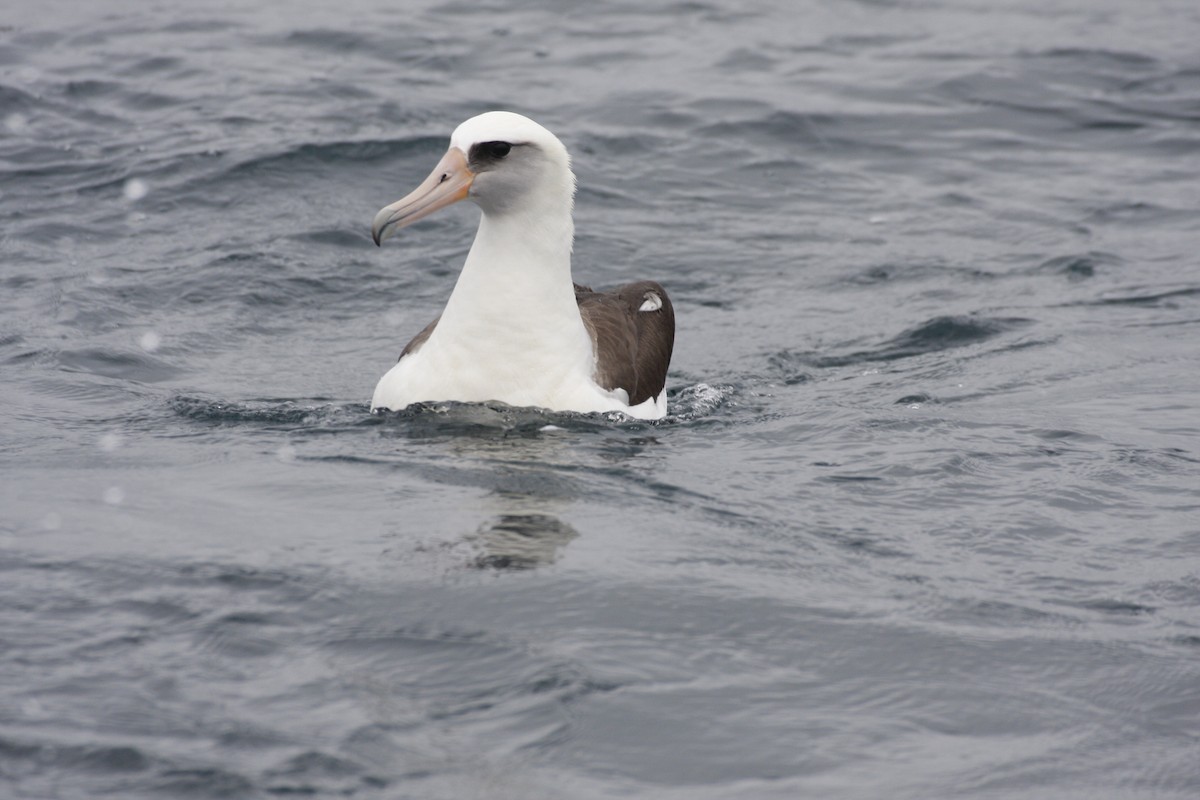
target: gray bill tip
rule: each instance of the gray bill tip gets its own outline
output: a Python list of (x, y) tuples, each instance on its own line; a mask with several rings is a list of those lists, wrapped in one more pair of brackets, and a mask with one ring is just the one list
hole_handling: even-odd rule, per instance
[(396, 216), (393, 208), (390, 206), (380, 210), (373, 221), (372, 230), (372, 237), (377, 247), (394, 232), (396, 228), (395, 224)]

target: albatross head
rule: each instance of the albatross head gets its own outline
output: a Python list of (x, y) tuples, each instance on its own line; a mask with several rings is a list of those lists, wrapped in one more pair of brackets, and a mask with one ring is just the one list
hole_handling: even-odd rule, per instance
[(373, 237), (377, 245), (397, 230), (429, 215), (439, 209), (464, 199), (474, 200), (486, 216), (497, 217), (513, 214), (566, 214), (569, 219), (573, 203), (575, 180), (566, 148), (552, 133), (532, 120), (513, 112), (495, 111), (476, 116), (462, 123), (452, 134), (449, 149), (430, 175), (409, 195), (379, 211), (373, 222)]

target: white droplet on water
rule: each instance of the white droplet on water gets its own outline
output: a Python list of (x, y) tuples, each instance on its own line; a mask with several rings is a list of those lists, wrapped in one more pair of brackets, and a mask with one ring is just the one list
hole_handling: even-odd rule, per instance
[(145, 181), (138, 178), (130, 178), (125, 182), (123, 191), (126, 200), (133, 201), (137, 201), (145, 197), (149, 193), (149, 188)]
[(113, 452), (120, 448), (122, 441), (120, 436), (115, 433), (107, 433), (100, 438), (99, 443), (100, 448), (106, 452)]
[(125, 492), (121, 487), (113, 486), (105, 490), (103, 496), (104, 502), (110, 505), (120, 505), (125, 500)]
[(161, 344), (161, 337), (156, 331), (147, 331), (139, 338), (139, 343), (143, 350), (151, 353), (157, 350)]

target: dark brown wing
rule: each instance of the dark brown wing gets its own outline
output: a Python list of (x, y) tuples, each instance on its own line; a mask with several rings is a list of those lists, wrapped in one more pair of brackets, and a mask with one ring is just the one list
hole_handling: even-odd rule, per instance
[(576, 298), (582, 318), (594, 342), (598, 358), (596, 380), (604, 388), (611, 390), (619, 388), (627, 391), (631, 405), (636, 405), (661, 393), (664, 387), (673, 347), (675, 322), (672, 304), (663, 286), (651, 281), (640, 281), (623, 286), (611, 292), (595, 292), (586, 287), (575, 284)]
[(398, 360), (402, 359), (407, 355), (417, 351), (425, 342), (430, 336), (436, 327), (440, 319), (440, 314), (407, 344), (400, 355)]

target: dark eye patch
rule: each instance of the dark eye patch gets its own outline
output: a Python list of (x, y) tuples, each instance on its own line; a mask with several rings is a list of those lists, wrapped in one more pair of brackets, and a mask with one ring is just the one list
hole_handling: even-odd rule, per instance
[(485, 163), (498, 161), (504, 159), (509, 153), (513, 147), (511, 143), (503, 141), (490, 141), (475, 144), (471, 147), (470, 160), (476, 163)]
[(494, 141), (492, 142), (487, 142), (482, 145), (488, 155), (493, 158), (497, 159), (501, 159), (508, 155), (512, 147), (510, 143), (502, 141)]

